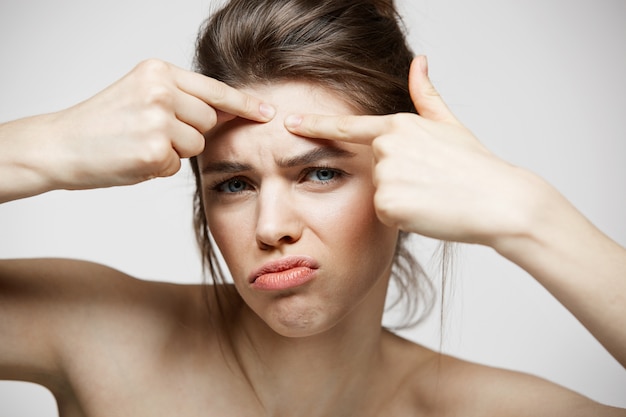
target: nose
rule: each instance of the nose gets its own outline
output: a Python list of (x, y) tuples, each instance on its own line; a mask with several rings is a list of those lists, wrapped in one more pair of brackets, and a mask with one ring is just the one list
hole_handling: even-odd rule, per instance
[(287, 244), (291, 244), (296, 242), (300, 239), (302, 231), (302, 223), (298, 211), (298, 207), (292, 193), (287, 188), (268, 184), (261, 189), (257, 198), (257, 212), (256, 235), (257, 244), (260, 249), (267, 250), (274, 249)]

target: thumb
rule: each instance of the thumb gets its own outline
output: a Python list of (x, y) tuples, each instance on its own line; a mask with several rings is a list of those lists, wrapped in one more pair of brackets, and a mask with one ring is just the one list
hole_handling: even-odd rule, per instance
[(426, 119), (437, 121), (459, 124), (456, 118), (449, 109), (431, 82), (428, 76), (428, 65), (426, 56), (416, 56), (411, 65), (409, 75), (409, 91), (413, 102), (418, 114)]

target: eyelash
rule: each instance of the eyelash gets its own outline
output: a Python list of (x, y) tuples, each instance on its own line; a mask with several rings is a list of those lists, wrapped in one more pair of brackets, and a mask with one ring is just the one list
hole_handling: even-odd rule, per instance
[[(249, 190), (250, 184), (245, 177), (237, 176), (223, 180), (219, 180), (209, 186), (209, 190), (217, 193), (226, 194), (239, 194)], [(333, 174), (333, 177), (327, 180), (317, 180), (311, 179), (310, 181), (317, 184), (324, 185), (330, 184), (335, 182), (348, 175), (346, 172), (339, 169), (328, 166), (317, 166), (304, 169), (299, 176), (300, 181), (305, 180), (311, 174), (320, 171), (327, 171)], [(246, 187), (244, 190), (228, 192), (223, 189), (227, 187), (229, 183), (234, 181), (239, 181)]]
[(300, 177), (304, 179), (310, 175), (310, 174), (321, 171), (327, 171), (333, 174), (332, 178), (328, 180), (310, 180), (313, 182), (324, 185), (332, 183), (339, 180), (347, 175), (347, 173), (343, 171), (336, 168), (333, 168), (329, 166), (316, 166), (318, 167), (313, 167), (305, 169)]
[[(239, 194), (243, 192), (248, 190), (249, 184), (244, 177), (234, 177), (223, 181), (220, 181), (210, 187), (209, 189), (217, 193), (230, 194)], [(228, 186), (228, 184), (235, 181), (239, 181), (243, 185), (247, 187), (243, 190), (239, 191), (228, 192), (223, 190), (224, 187)]]

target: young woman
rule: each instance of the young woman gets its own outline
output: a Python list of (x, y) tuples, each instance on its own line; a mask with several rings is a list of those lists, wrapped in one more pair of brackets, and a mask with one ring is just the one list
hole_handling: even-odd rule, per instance
[[(626, 330), (620, 324), (626, 312), (626, 251), (595, 228), (557, 192), (539, 177), (494, 157), (451, 114), (430, 83), (425, 57), (413, 58), (388, 1), (255, 1), (233, 0), (207, 22), (197, 44), (197, 75), (155, 60), (142, 63), (126, 77), (88, 101), (61, 112), (8, 123), (0, 126), (0, 169), (2, 202), (57, 189), (82, 189), (130, 184), (176, 172), (183, 157), (191, 157), (197, 180), (196, 221), (199, 239), (216, 282), (211, 288), (140, 281), (105, 266), (70, 260), (8, 260), (0, 262), (0, 377), (37, 382), (54, 392), (62, 416), (143, 415), (343, 416), (484, 415), (625, 415), (625, 411), (602, 406), (566, 389), (531, 376), (480, 366), (442, 355), (398, 337), (380, 327), (389, 279), (411, 286), (406, 267), (416, 265), (401, 245), (407, 233), (490, 246), (529, 272), (568, 308), (622, 364), (626, 364)], [(228, 266), (235, 285), (221, 283), (209, 231)]]

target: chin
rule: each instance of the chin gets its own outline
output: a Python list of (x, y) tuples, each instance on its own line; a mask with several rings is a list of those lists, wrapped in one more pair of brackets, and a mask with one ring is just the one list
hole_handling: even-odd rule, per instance
[(337, 323), (329, 315), (329, 309), (304, 303), (303, 300), (291, 300), (281, 299), (277, 304), (272, 306), (267, 316), (262, 318), (265, 322), (273, 331), (282, 336), (290, 338), (300, 338), (314, 336), (324, 332), (333, 327)]

